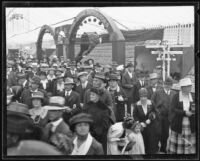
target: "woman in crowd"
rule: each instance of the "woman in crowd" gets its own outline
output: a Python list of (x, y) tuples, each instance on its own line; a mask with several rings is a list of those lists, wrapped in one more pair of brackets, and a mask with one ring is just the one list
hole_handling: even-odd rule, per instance
[(83, 107), (83, 111), (89, 114), (91, 114), (94, 121), (94, 128), (92, 132), (91, 131), (92, 137), (93, 135), (95, 139), (102, 144), (104, 150), (104, 154), (106, 154), (107, 140), (107, 133), (109, 128), (112, 123), (112, 121), (110, 117), (111, 112), (109, 108), (105, 104), (100, 101), (100, 97), (102, 93), (102, 91), (93, 87), (90, 91), (90, 101), (84, 105), (86, 106)]
[(160, 131), (158, 113), (154, 107), (151, 101), (147, 99), (148, 93), (147, 89), (145, 88), (141, 88), (139, 91), (140, 100), (136, 103), (134, 108), (133, 115), (135, 121), (139, 121), (139, 122), (144, 129), (143, 128), (142, 134), (144, 142), (145, 148), (145, 154), (156, 154), (158, 151), (158, 141), (160, 133)]
[(71, 118), (70, 121), (70, 130), (76, 134), (76, 136), (73, 142), (74, 146), (73, 150), (71, 154), (72, 155), (104, 155), (102, 146), (90, 133), (92, 126), (93, 121), (91, 115), (84, 113), (79, 113)]
[(196, 147), (195, 149), (196, 144), (195, 129), (195, 108), (194, 101), (191, 94), (192, 83), (190, 78), (185, 78), (180, 80), (180, 82), (181, 90), (174, 97), (172, 101), (171, 108), (172, 119), (171, 124), (171, 133), (169, 139), (169, 149), (168, 149), (170, 154), (194, 154), (196, 151)]
[(44, 108), (43, 107), (44, 94), (42, 92), (38, 91), (39, 92), (34, 93), (31, 98), (32, 100), (32, 106), (33, 108), (29, 110), (29, 112), (31, 116), (32, 120), (33, 118), (34, 123), (42, 127), (44, 127), (46, 125), (47, 121), (48, 121), (47, 116), (48, 111)]

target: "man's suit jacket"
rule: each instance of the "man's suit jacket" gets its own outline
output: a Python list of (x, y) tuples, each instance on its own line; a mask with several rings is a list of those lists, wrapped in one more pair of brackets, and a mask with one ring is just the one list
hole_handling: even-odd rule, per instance
[(86, 87), (87, 88), (83, 89), (81, 84), (76, 87), (75, 91), (78, 93), (79, 93), (81, 101), (82, 104), (84, 101), (84, 96), (86, 91), (92, 87), (92, 84), (88, 82)]
[[(152, 97), (155, 92), (153, 91), (153, 87), (152, 86), (148, 86), (146, 87), (148, 92), (148, 97), (147, 95), (148, 99), (152, 99)], [(159, 85), (156, 86), (156, 91), (161, 90), (162, 90), (163, 87)]]
[(49, 79), (48, 82), (46, 84), (46, 89), (44, 89), (44, 87), (42, 83), (40, 84), (39, 88), (45, 90), (47, 92), (52, 92), (52, 83)]
[(154, 103), (156, 110), (157, 108), (161, 116), (168, 117), (169, 115), (170, 109), (170, 105), (174, 96), (176, 93), (175, 91), (171, 90), (170, 89), (170, 93), (169, 95), (165, 93), (167, 92), (164, 91), (164, 88), (162, 88), (162, 89), (155, 92), (154, 93), (152, 96), (152, 102)]
[(134, 79), (136, 79), (133, 73), (133, 77), (131, 79), (127, 71), (123, 74), (122, 79), (122, 86), (126, 94), (129, 99), (132, 98), (130, 99), (134, 99), (133, 96), (134, 84), (136, 80)]
[(52, 137), (56, 136), (54, 135), (61, 133), (59, 134), (63, 134), (65, 135), (73, 140), (74, 135), (73, 134), (69, 127), (68, 123), (67, 125), (63, 120), (56, 128), (54, 132), (51, 131), (51, 128), (47, 128), (47, 127), (51, 122), (46, 125), (43, 129), (43, 133), (42, 140), (46, 142), (48, 142), (52, 144)]
[(65, 98), (65, 106), (67, 106), (72, 109), (71, 112), (67, 112), (67, 111), (63, 113), (63, 118), (66, 123), (69, 123), (69, 119), (74, 115), (80, 112), (81, 111), (80, 100), (80, 95), (76, 92), (72, 90), (72, 93), (71, 91), (70, 96), (65, 96), (65, 91), (61, 92), (60, 95), (61, 96)]

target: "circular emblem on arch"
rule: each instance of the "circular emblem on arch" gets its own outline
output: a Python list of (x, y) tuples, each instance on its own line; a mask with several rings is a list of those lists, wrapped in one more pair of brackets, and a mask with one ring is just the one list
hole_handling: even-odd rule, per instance
[(76, 34), (78, 29), (81, 24), (82, 26), (82, 21), (87, 17), (91, 16), (95, 17), (100, 20), (100, 21), (104, 26), (107, 31), (108, 31), (109, 35), (109, 40), (112, 41), (125, 41), (125, 39), (122, 33), (116, 25), (111, 17), (110, 17), (104, 13), (101, 12), (97, 10), (91, 9), (87, 9), (85, 10), (84, 10), (77, 15), (69, 31), (69, 41), (71, 42), (75, 41)]

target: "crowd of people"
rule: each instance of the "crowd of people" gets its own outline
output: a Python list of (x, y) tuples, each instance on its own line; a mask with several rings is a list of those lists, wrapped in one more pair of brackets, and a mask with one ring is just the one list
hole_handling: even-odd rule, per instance
[(82, 62), (74, 62), (67, 59), (54, 57), (52, 60), (45, 58), (39, 61), (35, 58), (7, 60), (7, 120), (7, 156), (24, 155), (132, 155), (137, 154), (141, 155), (156, 154), (196, 154), (195, 110), (194, 93), (191, 93), (192, 83), (190, 78), (184, 78), (179, 80), (180, 90), (175, 90), (171, 88), (175, 81), (171, 77), (167, 77), (164, 82), (159, 72), (148, 73), (147, 71), (135, 70), (133, 65), (130, 61), (126, 66), (118, 65), (115, 61), (110, 65), (102, 65), (92, 59)]

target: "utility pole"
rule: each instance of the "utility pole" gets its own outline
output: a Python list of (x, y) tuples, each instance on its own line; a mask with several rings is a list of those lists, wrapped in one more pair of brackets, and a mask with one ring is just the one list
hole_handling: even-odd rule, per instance
[(160, 44), (156, 45), (147, 45), (144, 47), (148, 48), (157, 49), (157, 51), (152, 51), (151, 54), (156, 54), (158, 55), (157, 60), (158, 61), (162, 61), (162, 71), (163, 81), (165, 81), (166, 73), (166, 68), (167, 70), (167, 76), (170, 76), (170, 69), (171, 61), (176, 61), (175, 55), (178, 55), (183, 54), (183, 51), (171, 51), (171, 48), (190, 47), (186, 45), (184, 45), (168, 44), (167, 41), (162, 41)]

